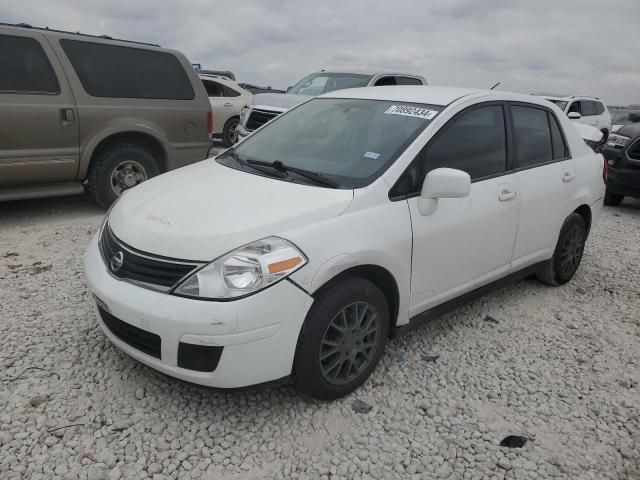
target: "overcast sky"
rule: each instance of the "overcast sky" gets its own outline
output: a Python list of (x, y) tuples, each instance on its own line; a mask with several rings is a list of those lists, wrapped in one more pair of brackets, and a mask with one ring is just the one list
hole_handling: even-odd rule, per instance
[(488, 87), (498, 81), (502, 81), (501, 89), (524, 92), (553, 92), (599, 96), (610, 104), (640, 103), (640, 0), (432, 0), (333, 0), (308, 2), (304, 0), (252, 0), (179, 2), (166, 0), (67, 0), (52, 2), (29, 0), (0, 2), (0, 21), (29, 23), (35, 25), (156, 43), (183, 51), (193, 63), (201, 63), (204, 68), (231, 69), (241, 81), (283, 88), (293, 84), (308, 73), (322, 68), (353, 67), (400, 69), (424, 75), (431, 84), (478, 87)]

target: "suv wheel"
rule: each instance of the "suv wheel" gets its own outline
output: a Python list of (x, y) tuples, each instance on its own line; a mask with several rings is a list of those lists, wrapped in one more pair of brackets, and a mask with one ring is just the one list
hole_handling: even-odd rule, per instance
[(223, 129), (223, 142), (224, 146), (229, 147), (234, 145), (238, 140), (238, 135), (235, 131), (239, 123), (239, 117), (233, 117), (226, 122)]
[(161, 173), (158, 162), (148, 150), (140, 146), (131, 144), (121, 144), (108, 147), (99, 152), (92, 163), (88, 175), (88, 189), (92, 198), (103, 207), (107, 208), (121, 195), (123, 191)]
[(608, 189), (605, 193), (604, 202), (605, 205), (610, 206), (616, 206), (620, 205), (625, 196), (609, 192)]
[(320, 400), (331, 400), (348, 394), (364, 383), (378, 363), (383, 353), (389, 330), (389, 315), (387, 302), (383, 294), (377, 286), (365, 279), (357, 277), (349, 277), (328, 287), (317, 296), (307, 316), (298, 342), (294, 364), (294, 376), (300, 388), (305, 393)]
[(578, 213), (572, 213), (565, 221), (561, 229), (558, 241), (552, 258), (548, 260), (541, 271), (536, 274), (537, 278), (541, 281), (550, 285), (558, 286), (567, 282), (573, 277), (577, 270), (581, 261), (587, 236), (587, 232), (584, 219)]

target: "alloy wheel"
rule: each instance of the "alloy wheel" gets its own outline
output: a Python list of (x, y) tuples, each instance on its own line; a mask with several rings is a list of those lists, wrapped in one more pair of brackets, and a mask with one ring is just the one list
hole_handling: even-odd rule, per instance
[(369, 366), (373, 358), (380, 339), (380, 317), (374, 307), (369, 302), (355, 302), (346, 306), (335, 315), (326, 330), (321, 344), (319, 357), (322, 376), (329, 383), (335, 385), (344, 385), (354, 380)]

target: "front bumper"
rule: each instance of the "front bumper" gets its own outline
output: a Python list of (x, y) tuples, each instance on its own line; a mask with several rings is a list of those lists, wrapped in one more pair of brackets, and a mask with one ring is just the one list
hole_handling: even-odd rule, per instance
[[(97, 322), (111, 342), (133, 358), (163, 373), (193, 383), (220, 388), (238, 388), (273, 381), (290, 375), (300, 328), (314, 299), (286, 279), (263, 291), (240, 300), (221, 302), (194, 300), (152, 291), (115, 278), (109, 274), (100, 254), (96, 236), (89, 244), (85, 257), (85, 270), (90, 290), (106, 307), (112, 316), (127, 324), (160, 337), (160, 358), (156, 358), (123, 341), (105, 324), (96, 307)], [(178, 367), (178, 352), (180, 344), (222, 347), (222, 353), (214, 371), (204, 372)]]

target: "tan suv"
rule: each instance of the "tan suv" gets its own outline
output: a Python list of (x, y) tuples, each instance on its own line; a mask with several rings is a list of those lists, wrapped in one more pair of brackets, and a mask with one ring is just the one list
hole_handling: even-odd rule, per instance
[(153, 45), (17, 25), (0, 24), (0, 201), (82, 193), (85, 185), (93, 198), (106, 208), (126, 189), (156, 175), (206, 158), (212, 129), (211, 109), (205, 88), (189, 62), (182, 53)]

